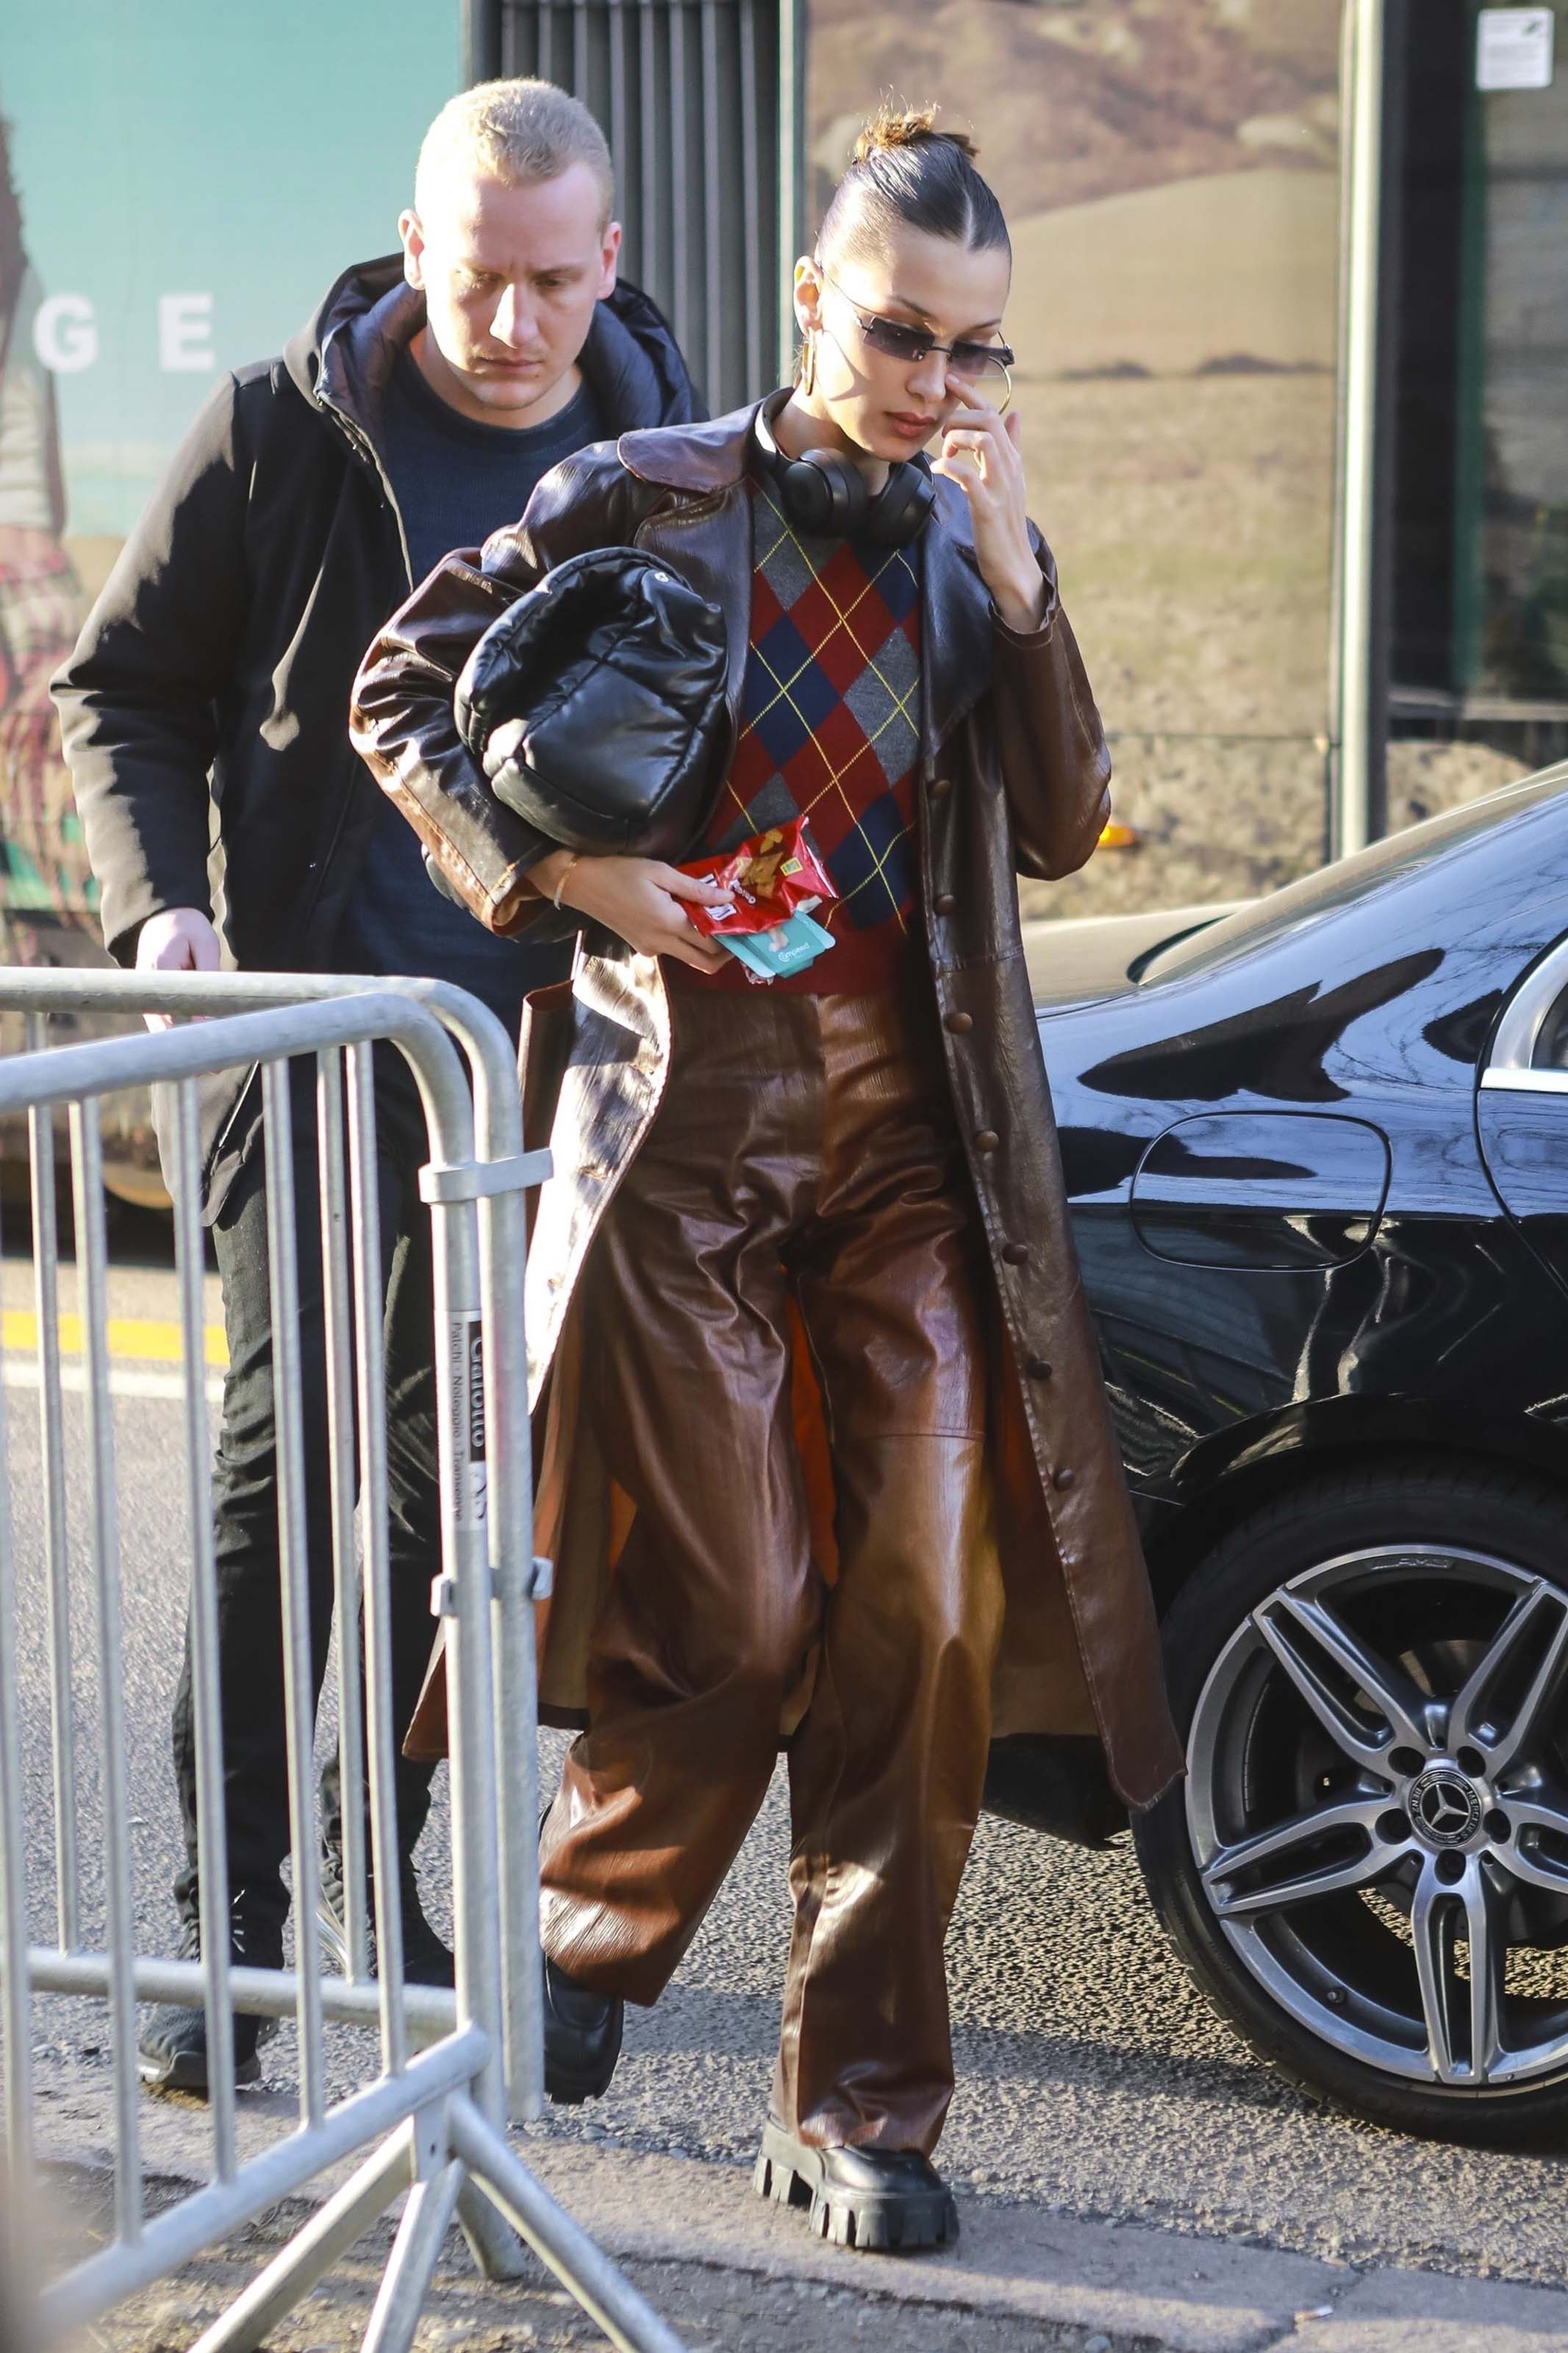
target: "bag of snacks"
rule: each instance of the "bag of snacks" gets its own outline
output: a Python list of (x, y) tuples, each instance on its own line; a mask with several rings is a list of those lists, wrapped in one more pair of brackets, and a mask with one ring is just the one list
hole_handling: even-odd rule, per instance
[(723, 889), (729, 896), (724, 906), (706, 906), (689, 902), (685, 911), (694, 928), (707, 937), (754, 934), (771, 930), (795, 914), (806, 914), (837, 894), (812, 843), (803, 818), (785, 826), (771, 828), (727, 853), (685, 863), (677, 871)]

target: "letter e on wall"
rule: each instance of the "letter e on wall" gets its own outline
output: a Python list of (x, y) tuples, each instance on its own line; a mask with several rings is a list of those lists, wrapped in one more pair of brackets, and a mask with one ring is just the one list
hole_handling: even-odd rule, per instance
[(168, 293), (158, 298), (158, 342), (160, 368), (166, 373), (207, 372), (216, 364), (211, 345), (211, 293)]

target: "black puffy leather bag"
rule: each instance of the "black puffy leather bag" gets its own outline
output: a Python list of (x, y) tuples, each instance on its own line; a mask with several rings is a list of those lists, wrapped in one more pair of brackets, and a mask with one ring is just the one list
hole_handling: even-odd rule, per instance
[(457, 684), (454, 711), (463, 739), (482, 766), (498, 798), (551, 840), (582, 854), (616, 852), (662, 858), (684, 856), (704, 823), (727, 748), (727, 646), (724, 616), (666, 565), (631, 547), (615, 547), (570, 557), (500, 616), (473, 649)]

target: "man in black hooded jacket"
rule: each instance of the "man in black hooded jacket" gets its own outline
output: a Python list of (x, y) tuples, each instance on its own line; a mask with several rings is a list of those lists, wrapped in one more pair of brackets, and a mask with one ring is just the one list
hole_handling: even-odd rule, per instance
[[(609, 153), (587, 110), (549, 83), (487, 83), (450, 101), (426, 134), (400, 255), (349, 270), (281, 359), (237, 370), (209, 400), (132, 536), (54, 687), (112, 955), (140, 969), (279, 969), (427, 974), (470, 988), (517, 1033), (524, 993), (564, 975), (567, 951), (497, 940), (426, 881), (415, 835), (373, 783), (345, 733), (351, 682), (370, 639), (440, 557), (517, 520), (542, 474), (588, 442), (700, 414), (680, 354), (653, 303), (617, 279)], [(221, 1700), (235, 1958), (278, 1965), (288, 1900), (279, 1872), (289, 1843), (265, 1191), (258, 1087), (237, 1072), (208, 1083), (203, 1100), (203, 1181), (222, 1280), (230, 1360), (215, 1475)], [(387, 1284), (385, 1314), (395, 1704), (405, 1722), (429, 1655), (428, 1590), (439, 1556), (429, 1222), (416, 1198), (424, 1118), (399, 1056), (376, 1059), (378, 1182)], [(331, 1555), (313, 1118), (309, 1074), (297, 1065), (294, 1096), (313, 1652), (319, 1683), (330, 1632)], [(427, 1810), (430, 1767), (399, 1759), (396, 1785), (405, 1974), (415, 1982), (452, 1983), (452, 1958), (423, 1917), (412, 1857)], [(207, 2042), (201, 2010), (163, 2007), (143, 2027), (142, 2073), (158, 2084), (205, 2087)], [(188, 1854), (175, 1888), (186, 1953), (198, 1951), (195, 1744), (188, 1646), (174, 1716), (174, 1755)], [(329, 1899), (342, 1903), (341, 1822), (332, 1774), (323, 1787)], [(260, 2021), (235, 2019), (238, 2080), (255, 2080)]]

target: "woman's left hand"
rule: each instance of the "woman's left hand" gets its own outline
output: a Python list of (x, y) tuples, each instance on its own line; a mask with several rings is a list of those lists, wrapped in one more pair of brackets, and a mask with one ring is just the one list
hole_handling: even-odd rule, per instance
[(1019, 418), (1015, 411), (1004, 417), (963, 380), (949, 375), (948, 391), (961, 404), (943, 431), (941, 452), (932, 468), (959, 485), (969, 500), (977, 564), (1003, 621), (1024, 634), (1037, 629), (1045, 617), (1047, 585), (1029, 541)]

